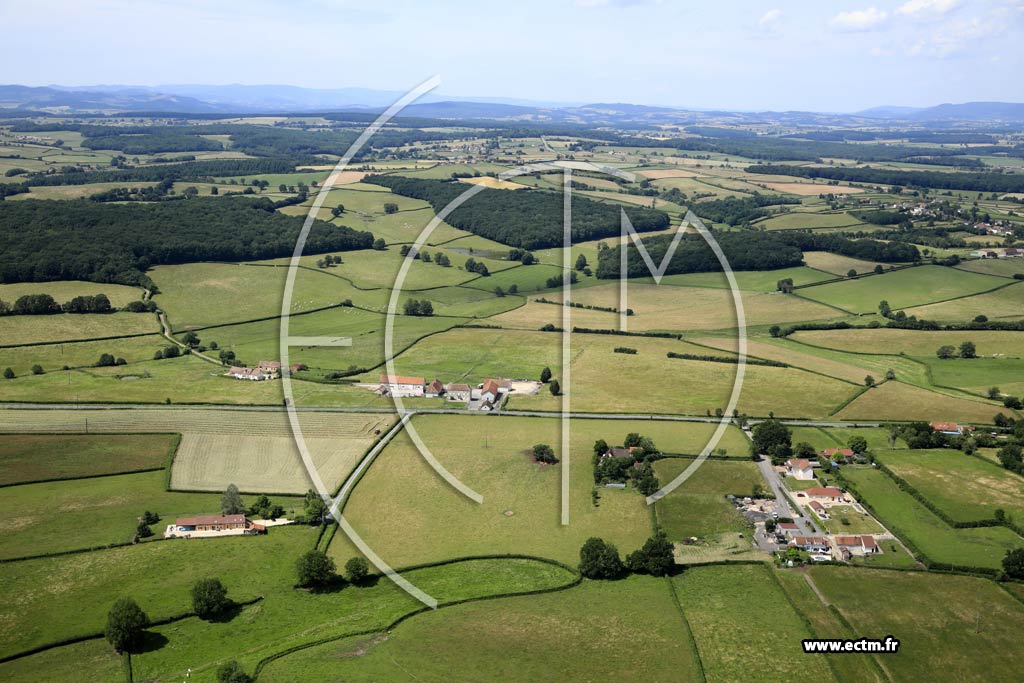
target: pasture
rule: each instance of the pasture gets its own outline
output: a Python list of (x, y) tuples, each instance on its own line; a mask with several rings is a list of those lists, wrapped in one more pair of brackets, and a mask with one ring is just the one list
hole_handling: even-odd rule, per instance
[(899, 653), (878, 655), (877, 659), (889, 672), (893, 680), (925, 680), (969, 683), (1016, 679), (1024, 664), (1015, 634), (1024, 624), (1024, 607), (991, 581), (971, 577), (910, 572), (873, 571), (838, 567), (812, 567), (809, 572), (816, 585), (861, 636), (880, 637), (890, 634), (902, 641)]
[[(776, 341), (759, 341), (755, 339), (747, 339), (747, 352), (750, 357), (772, 360), (786, 363), (795, 367), (808, 370), (846, 381), (861, 384), (866, 374), (871, 374), (865, 367), (852, 365), (848, 363), (803, 352), (800, 348), (789, 345), (784, 346)], [(708, 338), (700, 337), (690, 340), (695, 343), (730, 352), (734, 354), (739, 346), (736, 338)]]
[(140, 335), (159, 332), (160, 328), (155, 315), (146, 313), (124, 313), (102, 314), (76, 314), (64, 313), (49, 315), (16, 315), (0, 317), (0, 338), (5, 346), (39, 343), (54, 343), (131, 335)]
[(466, 682), (498, 679), (512, 682), (617, 679), (629, 679), (642, 670), (646, 681), (683, 683), (701, 681), (698, 662), (664, 579), (635, 576), (616, 582), (585, 582), (571, 589), (537, 596), (503, 598), (497, 601), (462, 604), (418, 615), (398, 626), (392, 633), (330, 642), (275, 661), (263, 671), (260, 680), (269, 683), (304, 683), (308, 681), (344, 680), (353, 682), (439, 680)]
[(58, 304), (62, 304), (77, 296), (94, 296), (98, 294), (105, 294), (113, 307), (119, 308), (142, 297), (143, 289), (123, 285), (78, 281), (56, 281), (52, 282), (35, 282), (0, 284), (0, 299), (12, 305), (19, 296), (35, 294), (50, 294)]
[[(730, 462), (706, 460), (687, 481), (674, 491), (658, 501), (655, 505), (659, 523), (672, 540), (677, 542), (691, 536), (702, 537), (713, 536), (730, 531), (739, 532), (747, 530), (748, 525), (743, 517), (724, 497), (728, 494), (748, 496), (758, 487), (766, 486), (764, 479), (755, 463), (749, 460)], [(661, 485), (666, 485), (694, 461), (681, 458), (669, 458), (656, 461), (654, 468)]]
[(989, 259), (965, 260), (960, 263), (957, 268), (974, 272), (1005, 277), (1012, 277), (1018, 274), (1024, 273), (1024, 259), (1016, 258), (1011, 259)]
[(837, 418), (850, 421), (862, 420), (953, 421), (966, 423), (991, 424), (997, 412), (1011, 412), (999, 403), (977, 399), (958, 398), (896, 381), (892, 381), (873, 388), (860, 395), (836, 414)]
[(803, 654), (799, 641), (813, 636), (802, 618), (789, 601), (772, 574), (773, 569), (763, 565), (693, 567), (671, 580), (675, 585), (679, 603), (690, 625), (708, 683), (730, 683), (748, 677), (753, 661), (757, 663), (757, 679), (765, 681), (804, 681), (808, 683), (834, 679), (823, 658), (809, 658)]
[(906, 311), (908, 315), (915, 315), (920, 318), (931, 320), (960, 322), (971, 320), (979, 314), (985, 315), (992, 319), (1018, 319), (1022, 317), (1021, 311), (1024, 310), (1024, 285), (1017, 283), (998, 290), (960, 299), (911, 308)]
[(70, 479), (162, 468), (169, 463), (178, 445), (179, 437), (175, 434), (7, 434), (0, 441), (0, 486), (60, 479)]
[(798, 331), (790, 337), (805, 344), (858, 353), (883, 351), (890, 354), (902, 354), (931, 360), (936, 357), (936, 350), (943, 345), (952, 345), (958, 347), (962, 341), (974, 341), (979, 356), (995, 356), (1015, 358), (1024, 358), (1024, 336), (1017, 332), (976, 330), (966, 331), (932, 331), (879, 328), (875, 329), (865, 329)]
[(868, 468), (844, 468), (844, 477), (856, 486), (857, 496), (869, 504), (882, 523), (890, 530), (913, 543), (933, 561), (961, 565), (999, 568), (1006, 550), (1024, 545), (1024, 540), (1005, 527), (990, 527), (959, 529), (952, 528), (906, 492), (901, 491), (893, 480), (882, 472)]
[(992, 519), (996, 509), (1003, 509), (1010, 518), (1024, 522), (1024, 478), (981, 458), (967, 456), (955, 450), (939, 449), (935, 450), (908, 450), (880, 455), (879, 460), (915, 488), (932, 503), (955, 520), (965, 522)]
[[(100, 341), (40, 344), (0, 348), (0, 367), (11, 367), (18, 377), (29, 374), (33, 366), (38, 364), (48, 373), (59, 371), (65, 367), (72, 368), (89, 367), (95, 365), (103, 354), (110, 354), (117, 358), (124, 358), (128, 364), (152, 360), (155, 352), (171, 344), (160, 334), (149, 334), (144, 336), (115, 338)], [(1, 383), (0, 388), (5, 388)]]
[[(804, 261), (808, 267), (837, 276), (845, 277), (851, 269), (860, 274), (873, 272), (876, 266), (881, 264), (883, 268), (888, 268), (887, 264), (876, 263), (829, 252), (804, 251)], [(798, 282), (794, 284), (802, 284)]]
[(793, 211), (779, 214), (756, 223), (757, 227), (766, 230), (814, 229), (842, 227), (853, 229), (853, 226), (860, 224), (859, 220), (846, 213), (818, 213)]
[[(881, 300), (887, 300), (895, 311), (925, 304), (977, 294), (1007, 284), (1005, 279), (938, 266), (919, 266), (845, 281), (820, 285), (799, 290), (800, 296), (856, 313), (872, 313), (876, 311)], [(918, 315), (929, 319), (933, 316)]]

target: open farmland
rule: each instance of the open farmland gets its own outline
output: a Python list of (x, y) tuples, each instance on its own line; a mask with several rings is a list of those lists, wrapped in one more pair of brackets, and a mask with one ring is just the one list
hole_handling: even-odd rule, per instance
[[(4, 430), (23, 432), (82, 432), (87, 422), (89, 430), (107, 432), (178, 432), (183, 436), (172, 469), (171, 487), (175, 489), (220, 491), (233, 482), (243, 491), (293, 493), (304, 493), (310, 486), (285, 413), (205, 410), (154, 410), (143, 411), (96, 410), (91, 411), (51, 410), (39, 411), (5, 410)], [(337, 486), (375, 439), (377, 430), (386, 431), (391, 422), (388, 415), (362, 415), (354, 413), (300, 413), (299, 421), (318, 471), (331, 488)]]
[[(936, 266), (919, 266), (841, 282), (825, 284), (799, 290), (800, 296), (856, 313), (868, 313), (875, 312), (881, 300), (888, 300), (893, 310), (904, 309), (929, 303), (964, 297), (994, 289), (1007, 284), (1005, 279)], [(931, 318), (932, 316), (917, 314), (921, 317)], [(915, 312), (908, 309), (908, 315)]]
[(50, 373), (67, 368), (89, 367), (96, 365), (103, 354), (109, 354), (117, 358), (123, 358), (128, 364), (152, 360), (156, 352), (171, 344), (166, 338), (158, 334), (149, 334), (143, 336), (123, 337), (98, 341), (42, 344), (37, 344), (0, 348), (0, 367), (10, 367), (18, 377), (28, 375), (35, 364), (41, 366), (45, 372)]
[(5, 316), (0, 319), (0, 338), (5, 346), (39, 343), (54, 343), (133, 335), (142, 335), (159, 332), (160, 327), (154, 314), (125, 312), (105, 314), (75, 314), (65, 313), (50, 315), (23, 315)]
[(962, 341), (974, 341), (979, 356), (1007, 356), (1011, 358), (1024, 358), (1024, 336), (1016, 332), (976, 330), (964, 331), (930, 331), (887, 329), (856, 329), (844, 330), (801, 331), (792, 334), (792, 338), (803, 343), (846, 351), (862, 353), (866, 350), (884, 349), (886, 353), (901, 354), (931, 359), (935, 357), (936, 351), (941, 345), (952, 345), (958, 347)]
[(17, 298), (24, 295), (39, 294), (50, 294), (58, 304), (62, 304), (78, 296), (94, 296), (100, 294), (106, 295), (113, 307), (119, 308), (141, 298), (143, 293), (143, 289), (122, 285), (77, 281), (54, 281), (56, 282), (0, 284), (0, 300), (13, 304)]
[(162, 468), (169, 464), (178, 445), (179, 438), (174, 434), (6, 434), (0, 442), (0, 485), (5, 486), (23, 483), (96, 476)]
[[(791, 604), (773, 576), (771, 567), (756, 564), (741, 566), (714, 566), (690, 568), (683, 574), (673, 578), (680, 605), (687, 619), (699, 652), (706, 680), (710, 683), (727, 683), (742, 679), (753, 661), (758, 662), (759, 678), (766, 681), (820, 681), (833, 679), (830, 670), (822, 658), (806, 658), (799, 645), (801, 639), (813, 637), (802, 617)], [(762, 637), (769, 630), (774, 638)]]
[(915, 488), (933, 504), (956, 521), (965, 522), (992, 519), (996, 509), (1003, 509), (1011, 519), (1024, 521), (1024, 479), (994, 464), (980, 458), (967, 457), (957, 451), (942, 449), (938, 450), (907, 450), (881, 456), (880, 461)]
[(1019, 319), (1024, 316), (1024, 284), (1017, 283), (997, 290), (964, 298), (927, 305), (917, 306), (906, 310), (906, 314), (929, 320), (961, 322), (972, 319), (978, 315), (985, 315), (992, 319)]
[[(746, 519), (724, 498), (728, 494), (748, 496), (757, 488), (765, 486), (765, 480), (754, 463), (748, 460), (729, 462), (707, 459), (686, 482), (655, 504), (659, 523), (672, 540), (677, 542), (684, 538), (692, 536), (701, 537), (712, 536), (729, 531), (743, 531), (747, 528)], [(669, 458), (656, 461), (654, 468), (659, 480), (664, 485), (670, 482), (692, 463), (691, 459)]]
[[(804, 251), (804, 260), (808, 267), (838, 276), (846, 277), (850, 270), (854, 270), (859, 274), (872, 272), (878, 264), (887, 268), (886, 264), (881, 264), (828, 252)], [(803, 283), (794, 282), (799, 285)]]
[(826, 567), (810, 568), (810, 576), (829, 602), (842, 614), (858, 635), (872, 637), (893, 634), (902, 642), (897, 655), (879, 655), (878, 659), (895, 680), (920, 680), (982, 682), (1001, 680), (1011, 681), (1018, 677), (1022, 664), (1013, 633), (1024, 624), (1024, 607), (992, 582), (972, 577)]
[(898, 417), (903, 420), (918, 420), (925, 421), (942, 420), (972, 423), (990, 424), (997, 412), (1009, 412), (999, 403), (978, 399), (958, 398), (898, 382), (887, 382), (863, 393), (837, 413), (837, 417), (846, 420), (885, 420), (894, 418), (892, 407), (899, 406)]
[[(263, 671), (261, 679), (271, 683), (297, 683), (313, 680), (380, 681), (413, 681), (429, 679), (466, 682), (498, 677), (511, 682), (570, 680), (583, 676), (595, 681), (609, 676), (628, 678), (641, 669), (648, 681), (685, 683), (701, 681), (700, 666), (665, 581), (649, 577), (633, 577), (617, 582), (587, 582), (568, 590), (542, 595), (460, 605), (418, 615), (398, 626), (392, 633), (331, 642), (275, 661)], [(639, 631), (645, 635), (626, 647), (607, 647), (609, 643), (631, 642)], [(538, 628), (546, 635), (538, 639)]]

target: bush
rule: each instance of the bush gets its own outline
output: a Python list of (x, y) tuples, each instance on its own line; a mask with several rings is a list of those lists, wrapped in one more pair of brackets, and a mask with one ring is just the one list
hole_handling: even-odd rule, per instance
[(254, 679), (246, 673), (237, 661), (232, 661), (222, 664), (217, 670), (217, 683), (251, 683)]
[(544, 444), (537, 444), (533, 447), (532, 452), (533, 458), (538, 462), (549, 464), (555, 464), (559, 462), (551, 446)]
[(366, 559), (360, 556), (356, 556), (349, 559), (345, 565), (345, 573), (348, 580), (353, 584), (357, 584), (364, 580), (369, 575), (369, 564)]
[(669, 573), (675, 565), (674, 554), (674, 546), (664, 533), (659, 533), (647, 540), (642, 548), (632, 553), (627, 557), (626, 564), (627, 568), (636, 573), (646, 573), (656, 576), (663, 576)]
[(149, 622), (148, 617), (132, 598), (122, 597), (115, 602), (108, 614), (108, 619), (104, 634), (109, 643), (119, 652), (129, 651), (140, 643), (143, 633)]
[(196, 615), (203, 619), (209, 619), (224, 613), (231, 606), (231, 602), (227, 595), (227, 590), (218, 578), (208, 578), (197, 581), (191, 589), (192, 608)]
[(308, 551), (299, 557), (296, 563), (296, 570), (299, 587), (321, 587), (329, 584), (336, 579), (336, 563), (322, 551), (314, 549)]
[(36, 364), (31, 367), (31, 371), (33, 375), (40, 375), (44, 374), (44, 370), (41, 365)]
[(580, 551), (579, 571), (584, 577), (594, 579), (613, 579), (618, 577), (623, 573), (624, 567), (616, 546), (606, 542), (599, 538), (591, 537), (585, 542)]

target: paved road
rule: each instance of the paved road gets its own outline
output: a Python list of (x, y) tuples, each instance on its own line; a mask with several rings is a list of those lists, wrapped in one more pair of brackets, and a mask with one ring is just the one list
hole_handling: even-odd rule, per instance
[[(801, 514), (799, 510), (794, 510), (785, 494), (783, 485), (769, 458), (763, 455), (757, 464), (763, 476), (775, 495), (776, 509), (780, 517), (787, 517), (792, 519), (797, 525), (800, 535), (809, 536), (819, 533), (811, 520)], [(744, 430), (752, 441), (752, 434), (749, 428)]]

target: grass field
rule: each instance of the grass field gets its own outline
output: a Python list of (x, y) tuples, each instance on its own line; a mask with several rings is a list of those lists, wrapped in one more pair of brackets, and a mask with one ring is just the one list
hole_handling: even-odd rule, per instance
[(757, 670), (757, 680), (785, 682), (831, 680), (832, 676), (824, 660), (804, 656), (799, 640), (813, 636), (771, 574), (772, 568), (760, 565), (742, 566), (717, 566), (690, 568), (683, 574), (672, 579), (676, 586), (679, 602), (690, 624), (708, 683), (728, 683), (745, 679), (754, 665)]
[(34, 365), (40, 365), (47, 373), (58, 371), (66, 366), (70, 368), (88, 367), (96, 364), (102, 354), (108, 353), (118, 358), (124, 358), (129, 364), (152, 359), (155, 352), (171, 344), (161, 334), (152, 334), (138, 337), (128, 337), (90, 342), (58, 343), (0, 348), (0, 367), (11, 367), (18, 377), (28, 375)]
[(165, 467), (170, 460), (180, 440), (176, 434), (140, 434), (136, 435), (114, 434), (7, 434), (0, 442), (0, 485), (112, 474)]
[(1012, 277), (1017, 274), (1024, 273), (1024, 259), (1016, 258), (1010, 259), (988, 259), (966, 260), (960, 263), (957, 268), (974, 272), (1005, 277)]
[(971, 320), (981, 313), (992, 319), (1002, 318), (1019, 319), (1024, 309), (1024, 285), (1017, 283), (996, 291), (945, 302), (919, 306), (907, 309), (906, 314), (930, 320), (961, 322)]
[(260, 680), (269, 683), (314, 683), (343, 680), (353, 683), (376, 681), (463, 681), (500, 680), (504, 681), (629, 680), (642, 670), (645, 681), (692, 683), (700, 680), (699, 666), (664, 579), (636, 576), (616, 582), (587, 582), (569, 590), (542, 595), (460, 605), (415, 616), (390, 633), (333, 642), (275, 661), (263, 671)]
[(119, 681), (124, 679), (123, 661), (121, 656), (116, 654), (104, 639), (94, 639), (83, 642), (53, 649), (0, 664), (0, 676), (9, 683), (35, 683), (42, 680), (61, 681), (83, 679), (94, 681)]
[[(707, 460), (685, 483), (655, 504), (659, 522), (667, 534), (675, 541), (692, 536), (701, 537), (712, 536), (731, 531), (739, 532), (747, 529), (747, 521), (725, 498), (726, 494), (750, 496), (755, 487), (765, 485), (764, 479), (756, 465), (751, 461), (728, 462)], [(662, 485), (666, 485), (694, 461), (688, 459), (662, 459), (655, 463), (655, 471)]]
[(900, 490), (890, 477), (879, 471), (867, 468), (846, 468), (843, 475), (856, 486), (858, 495), (870, 504), (882, 523), (892, 531), (908, 539), (934, 561), (968, 566), (1001, 567), (1001, 561), (1007, 549), (1024, 546), (1024, 540), (1005, 527), (953, 529), (907, 493)]
[[(669, 339), (580, 334), (571, 336), (572, 386), (562, 388), (570, 395), (574, 411), (703, 414), (725, 406), (736, 374), (735, 364), (673, 359), (666, 357), (668, 352), (706, 354), (708, 350)], [(403, 374), (438, 377), (445, 381), (468, 379), (477, 383), (488, 377), (537, 378), (544, 366), (549, 366), (557, 379), (562, 375), (559, 362), (561, 335), (541, 332), (483, 329), (455, 329), (423, 340), (396, 360), (396, 370)], [(846, 382), (789, 368), (747, 366), (739, 409), (751, 415), (766, 415), (770, 410), (781, 416), (825, 416), (857, 390)], [(559, 410), (559, 400), (544, 391), (533, 397), (512, 397), (510, 405), (515, 410)], [(637, 349), (638, 354), (613, 353), (619, 345)]]
[[(864, 377), (871, 372), (869, 369), (810, 354), (792, 346), (784, 347), (777, 343), (747, 339), (747, 352), (749, 356), (782, 362), (797, 367), (858, 384), (863, 383)], [(735, 353), (738, 346), (736, 338), (697, 338), (690, 340), (696, 343)]]
[(859, 220), (845, 213), (831, 214), (804, 212), (788, 212), (756, 223), (757, 227), (766, 230), (812, 229), (854, 226), (860, 224)]
[(1003, 509), (1010, 518), (1024, 522), (1024, 479), (995, 464), (982, 459), (963, 455), (958, 451), (941, 449), (937, 450), (908, 450), (880, 455), (879, 460), (890, 468), (895, 474), (908, 482), (938, 508), (957, 521), (969, 521), (993, 519), (995, 509)]
[(835, 567), (814, 567), (809, 570), (815, 583), (833, 605), (843, 614), (859, 635), (875, 638), (890, 634), (902, 641), (898, 654), (879, 655), (878, 660), (890, 673), (892, 680), (921, 680), (960, 682), (1016, 681), (1024, 664), (1016, 634), (1024, 624), (1024, 607), (990, 581), (970, 577), (904, 572), (874, 571)]
[(887, 382), (865, 392), (837, 413), (836, 417), (843, 420), (918, 420), (927, 421), (942, 420), (969, 423), (991, 424), (997, 412), (1013, 412), (994, 402), (956, 398), (899, 382)]
[[(172, 488), (221, 491), (230, 483), (236, 483), (242, 491), (303, 493), (310, 487), (285, 413), (197, 410), (152, 410), (142, 411), (6, 410), (2, 430), (22, 433), (71, 431), (126, 432), (177, 432), (183, 435), (172, 470)], [(392, 418), (387, 414), (329, 413), (304, 412), (299, 415), (299, 423), (318, 470), (329, 486), (338, 486), (356, 460), (375, 441), (375, 430), (387, 431)]]
[[(851, 268), (860, 274), (872, 272), (877, 265), (883, 265), (884, 268), (888, 268), (888, 264), (881, 264), (827, 252), (811, 252), (804, 252), (804, 262), (811, 268), (838, 276), (846, 277)], [(797, 282), (794, 284), (802, 284)]]
[[(565, 462), (554, 466), (537, 465), (527, 453), (535, 443), (549, 443), (564, 462), (567, 455), (559, 452), (559, 421), (542, 418), (494, 418), (470, 416), (422, 415), (411, 422), (441, 464), (484, 498), (480, 505), (464, 497), (439, 478), (414, 447), (407, 433), (397, 436), (376, 459), (352, 493), (343, 514), (386, 561), (399, 566), (459, 556), (498, 553), (527, 553), (575, 563), (584, 539), (599, 535), (618, 545), (623, 554), (637, 548), (651, 533), (651, 520), (642, 496), (631, 490), (602, 490), (598, 507), (592, 503), (592, 445), (597, 438), (612, 439), (629, 431), (647, 432), (645, 423), (584, 420), (572, 422), (570, 461), (570, 526), (560, 526), (560, 482)], [(338, 535), (329, 550), (340, 559), (353, 551)]]
[(975, 343), (979, 356), (1002, 356), (1024, 358), (1024, 336), (1017, 332), (1007, 331), (927, 331), (878, 328), (871, 329), (800, 331), (793, 334), (792, 338), (803, 343), (851, 352), (880, 351), (930, 359), (935, 358), (937, 349), (944, 344), (959, 347), (961, 342), (970, 340)]
[(884, 531), (872, 516), (857, 512), (852, 506), (844, 505), (840, 506), (833, 506), (828, 510), (831, 518), (820, 523), (828, 533), (837, 534), (879, 534)]
[(976, 294), (1006, 284), (1005, 279), (938, 266), (920, 266), (841, 282), (826, 284), (799, 290), (800, 296), (844, 309), (856, 313), (871, 313), (877, 311), (880, 300), (887, 300), (895, 310)]
[(19, 296), (34, 294), (50, 294), (58, 304), (63, 304), (78, 296), (94, 296), (98, 294), (105, 294), (109, 299), (112, 306), (120, 308), (132, 301), (140, 299), (143, 293), (142, 289), (123, 285), (98, 283), (79, 281), (57, 281), (53, 282), (0, 284), (0, 299), (12, 305)]
[(5, 346), (29, 344), (41, 342), (54, 343), (65, 341), (90, 339), (159, 332), (160, 328), (155, 316), (151, 314), (135, 313), (113, 313), (109, 314), (71, 314), (3, 316), (0, 320), (0, 338)]

